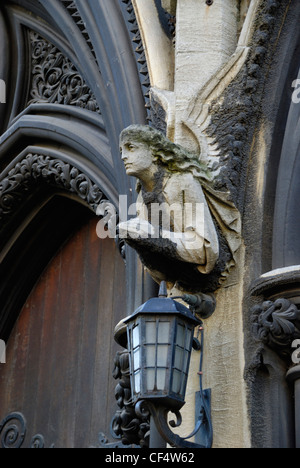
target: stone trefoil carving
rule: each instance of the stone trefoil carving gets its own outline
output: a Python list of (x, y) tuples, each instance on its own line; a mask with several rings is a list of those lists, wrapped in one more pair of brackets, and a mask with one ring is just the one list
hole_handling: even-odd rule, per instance
[[(235, 264), (237, 251), (240, 246), (240, 234), (241, 226), (240, 215), (230, 198), (229, 192), (218, 190), (214, 187), (214, 178), (208, 167), (195, 156), (182, 147), (173, 143), (158, 131), (146, 126), (138, 126), (134, 125), (123, 131), (120, 140), (121, 151), (127, 174), (138, 179), (137, 217), (119, 225), (120, 237), (125, 237), (127, 243), (138, 252), (144, 264), (157, 282), (167, 281), (170, 288), (175, 286), (187, 291), (214, 291)], [(154, 217), (153, 209), (157, 210)]]
[(99, 107), (93, 94), (78, 71), (72, 63), (59, 49), (35, 32), (29, 31), (31, 47), (32, 70), (31, 71), (31, 84), (28, 105), (34, 103), (56, 103), (64, 105), (71, 105), (87, 109), (95, 112), (100, 113)]
[(277, 351), (282, 358), (290, 358), (293, 340), (300, 338), (300, 312), (296, 305), (285, 299), (278, 299), (275, 301), (266, 301), (259, 305), (254, 306), (251, 312), (252, 314), (252, 328), (255, 338), (271, 348)]

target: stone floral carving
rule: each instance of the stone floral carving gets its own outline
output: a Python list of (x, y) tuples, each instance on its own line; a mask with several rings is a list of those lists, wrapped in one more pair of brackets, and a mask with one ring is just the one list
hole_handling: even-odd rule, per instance
[(291, 357), (291, 345), (294, 340), (300, 338), (300, 312), (296, 305), (285, 299), (279, 299), (274, 302), (272, 301), (268, 301), (256, 306), (252, 310), (252, 328), (255, 338), (277, 351), (283, 357)]
[(214, 291), (220, 283), (221, 278), (227, 275), (231, 267), (235, 265), (235, 257), (240, 244), (240, 214), (231, 201), (229, 192), (216, 190), (211, 172), (198, 158), (181, 147), (171, 142), (161, 133), (149, 127), (133, 125), (123, 131), (120, 138), (121, 151), (127, 174), (138, 179), (137, 217), (119, 225), (119, 233), (139, 254), (144, 264), (157, 282), (167, 281), (170, 288), (175, 284), (183, 290)]
[(93, 183), (90, 179), (77, 168), (61, 160), (53, 158), (49, 156), (34, 154), (28, 154), (24, 159), (17, 163), (13, 169), (0, 180), (0, 221), (15, 210), (22, 201), (24, 196), (24, 192), (28, 192), (32, 190), (33, 185), (42, 180), (76, 194), (88, 204), (96, 212), (99, 203), (103, 200), (104, 196), (102, 192), (97, 185)]
[(37, 103), (55, 103), (80, 107), (96, 112), (100, 113), (99, 107), (93, 94), (78, 71), (69, 59), (56, 47), (47, 41), (34, 31), (29, 32), (32, 50), (32, 73), (30, 97), (28, 104)]

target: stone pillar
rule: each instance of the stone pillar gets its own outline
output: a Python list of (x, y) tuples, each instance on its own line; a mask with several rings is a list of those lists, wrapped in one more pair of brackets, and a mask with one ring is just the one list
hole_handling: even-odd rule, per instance
[(166, 35), (161, 24), (156, 6), (154, 0), (132, 0), (140, 30), (145, 50), (150, 78), (151, 86), (163, 90), (173, 90), (174, 78), (174, 52), (171, 39)]
[(181, 124), (185, 116), (187, 105), (192, 99), (227, 62), (236, 49), (238, 40), (238, 2), (234, 0), (214, 0), (210, 5), (204, 0), (177, 0), (176, 46), (175, 57), (175, 87), (176, 103), (175, 142), (185, 146), (189, 140), (183, 129)]

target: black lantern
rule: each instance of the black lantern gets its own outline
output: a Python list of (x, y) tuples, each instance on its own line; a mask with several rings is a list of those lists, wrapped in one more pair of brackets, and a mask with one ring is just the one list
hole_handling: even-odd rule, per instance
[(134, 314), (123, 321), (127, 326), (128, 347), (130, 354), (130, 370), (133, 399), (135, 403), (141, 400), (147, 400), (178, 411), (184, 404), (195, 326), (202, 324), (192, 313), (189, 309), (167, 296), (166, 284), (162, 282), (159, 297), (151, 299), (136, 310)]

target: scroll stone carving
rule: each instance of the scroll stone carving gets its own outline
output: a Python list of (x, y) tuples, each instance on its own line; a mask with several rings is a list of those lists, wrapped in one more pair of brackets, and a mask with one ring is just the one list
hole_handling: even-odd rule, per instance
[(158, 131), (146, 126), (138, 126), (134, 125), (123, 131), (120, 140), (121, 151), (127, 174), (138, 179), (137, 217), (119, 225), (120, 237), (125, 238), (126, 242), (138, 252), (144, 264), (157, 282), (167, 281), (171, 288), (174, 284), (185, 291), (215, 291), (235, 264), (236, 253), (240, 245), (240, 215), (230, 198), (229, 192), (215, 189), (213, 175), (206, 165), (182, 147), (173, 143)]
[(24, 192), (28, 192), (32, 190), (32, 186), (42, 180), (76, 194), (88, 204), (96, 212), (98, 206), (104, 197), (102, 192), (97, 185), (93, 183), (90, 179), (77, 168), (61, 160), (53, 158), (49, 156), (34, 154), (28, 154), (24, 159), (17, 163), (13, 169), (0, 180), (0, 222), (7, 215), (11, 214), (19, 203), (20, 204), (23, 198)]
[(252, 314), (252, 328), (255, 338), (271, 348), (276, 350), (282, 357), (291, 357), (292, 342), (296, 339), (300, 338), (300, 312), (296, 305), (285, 299), (277, 299), (275, 302), (271, 301), (267, 301), (254, 307), (251, 312)]
[(76, 106), (100, 113), (100, 109), (94, 96), (81, 75), (69, 59), (54, 45), (47, 41), (34, 31), (30, 31), (29, 34), (31, 46), (32, 64), (31, 90), (28, 105), (34, 103), (55, 103)]

